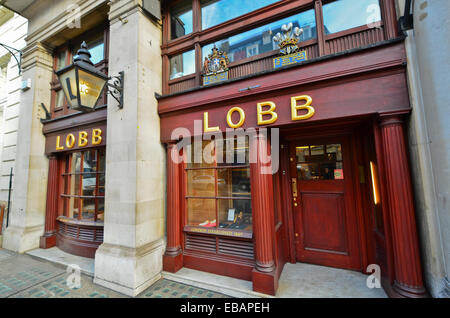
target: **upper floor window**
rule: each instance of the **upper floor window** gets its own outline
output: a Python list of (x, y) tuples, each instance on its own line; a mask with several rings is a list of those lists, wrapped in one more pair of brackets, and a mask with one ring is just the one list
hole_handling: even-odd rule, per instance
[(209, 28), (227, 21), (237, 17), (261, 8), (280, 0), (264, 0), (252, 1), (232, 0), (201, 0), (202, 29), (203, 30)]
[(214, 45), (222, 51), (227, 52), (230, 62), (234, 62), (260, 54), (278, 49), (278, 44), (272, 39), (276, 34), (281, 32), (282, 25), (292, 23), (294, 27), (298, 27), (303, 29), (303, 32), (300, 37), (300, 42), (306, 41), (317, 37), (315, 14), (313, 9), (273, 22), (251, 30), (221, 40), (207, 45), (202, 48), (202, 52), (203, 58), (209, 55)]
[(192, 0), (186, 0), (188, 1), (183, 1), (178, 4), (172, 8), (171, 13), (171, 39), (175, 39), (182, 36), (192, 33), (193, 29), (193, 19), (192, 4)]
[(379, 21), (381, 21), (381, 12), (379, 2), (379, 0), (360, 0), (356, 1), (352, 0), (337, 0), (323, 5), (323, 15), (325, 34), (330, 34), (339, 32), (361, 26), (365, 25), (369, 25)]

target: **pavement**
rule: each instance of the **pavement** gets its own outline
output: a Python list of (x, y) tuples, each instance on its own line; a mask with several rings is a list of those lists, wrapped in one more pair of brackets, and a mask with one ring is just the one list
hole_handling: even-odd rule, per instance
[[(57, 264), (25, 254), (19, 254), (0, 248), (0, 298), (130, 298), (130, 297), (93, 283), (93, 278), (81, 271), (79, 283), (74, 277), (73, 271), (67, 272), (67, 267)], [(230, 296), (203, 288), (201, 288), (163, 278), (158, 281), (138, 295), (136, 298), (230, 298)]]

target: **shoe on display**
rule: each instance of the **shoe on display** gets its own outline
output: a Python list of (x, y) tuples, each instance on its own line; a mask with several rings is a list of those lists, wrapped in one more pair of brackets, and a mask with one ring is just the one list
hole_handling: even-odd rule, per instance
[(210, 223), (204, 226), (208, 227), (215, 227), (216, 225), (216, 220), (212, 220), (214, 221), (208, 222)]
[(210, 223), (209, 220), (207, 220), (204, 222), (199, 224), (199, 226), (209, 226)]

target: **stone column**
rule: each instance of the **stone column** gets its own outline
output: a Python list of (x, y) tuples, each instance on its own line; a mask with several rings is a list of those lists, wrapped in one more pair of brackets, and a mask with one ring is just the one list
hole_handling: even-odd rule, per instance
[(162, 257), (164, 250), (164, 181), (165, 159), (164, 147), (160, 144), (160, 129), (155, 92), (161, 94), (161, 26), (144, 14), (137, 1), (125, 0), (112, 1), (109, 15), (110, 25), (109, 75), (113, 76), (124, 70), (124, 109), (119, 109), (114, 98), (108, 97), (105, 192), (104, 243), (96, 250), (94, 282), (125, 294), (135, 296), (161, 277), (162, 265)]
[(255, 240), (255, 256), (256, 264), (252, 274), (253, 286), (253, 290), (268, 294), (275, 295), (278, 283), (275, 273), (274, 250), (273, 244), (274, 240), (274, 223), (273, 192), (271, 168), (271, 162), (265, 164), (264, 160), (267, 156), (270, 145), (269, 140), (261, 134), (255, 135), (250, 137), (250, 157), (253, 162), (250, 163), (253, 219), (253, 229)]
[(48, 248), (52, 247), (56, 245), (56, 222), (58, 202), (58, 182), (59, 178), (58, 171), (58, 161), (56, 155), (51, 155), (49, 158), (49, 166), (47, 188), (47, 198), (46, 207), (45, 224), (45, 228), (44, 235), (40, 239), (40, 248)]
[(169, 144), (167, 147), (167, 220), (167, 245), (163, 260), (163, 269), (170, 272), (176, 272), (183, 267), (183, 258), (181, 246), (181, 235), (180, 231), (181, 221), (180, 191), (181, 191), (180, 172), (179, 150), (176, 144)]
[(381, 118), (380, 124), (381, 128), (388, 197), (388, 203), (390, 215), (394, 258), (395, 278), (393, 289), (400, 297), (425, 297), (427, 294), (423, 286), (422, 271), (420, 258), (412, 188), (403, 124), (403, 119), (399, 116), (387, 116)]
[(45, 154), (45, 138), (42, 132), (42, 125), (39, 119), (43, 114), (39, 104), (44, 103), (48, 109), (50, 105), (51, 93), (49, 84), (52, 78), (53, 67), (51, 49), (39, 42), (28, 43), (24, 50), (22, 67), (23, 71), (22, 80), (31, 79), (31, 89), (20, 93), (20, 111), (17, 137), (18, 141), (17, 146), (16, 162), (14, 170), (14, 189), (11, 200), (10, 223), (4, 234), (3, 247), (21, 253), (39, 247), (40, 238), (44, 231), (47, 187), (41, 185), (46, 183), (48, 172), (48, 160)]

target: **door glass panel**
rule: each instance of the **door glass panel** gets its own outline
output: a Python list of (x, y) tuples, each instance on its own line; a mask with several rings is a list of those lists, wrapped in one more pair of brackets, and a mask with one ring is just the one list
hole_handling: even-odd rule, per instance
[(340, 144), (329, 144), (325, 145), (318, 145), (302, 146), (296, 147), (297, 173), (299, 180), (340, 180), (344, 179), (344, 175), (342, 157), (342, 150)]

